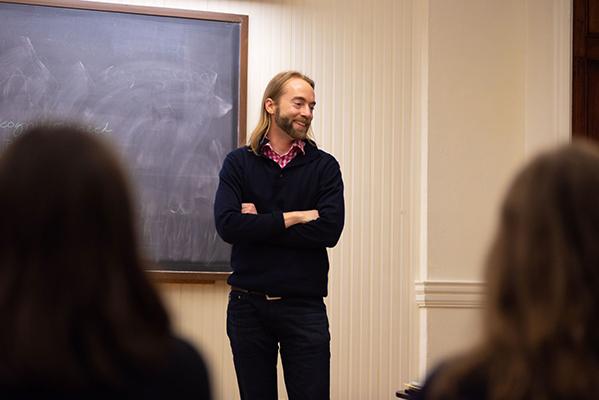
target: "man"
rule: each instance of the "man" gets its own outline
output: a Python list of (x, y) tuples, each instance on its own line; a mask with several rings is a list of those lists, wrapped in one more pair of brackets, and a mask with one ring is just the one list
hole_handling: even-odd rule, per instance
[(299, 72), (289, 71), (277, 74), (269, 83), (264, 94), (260, 119), (250, 138), (250, 145), (233, 151), (226, 157), (220, 175), (220, 181), (215, 200), (215, 218), (217, 231), (222, 238), (233, 245), (231, 259), (233, 272), (227, 281), (231, 286), (227, 315), (227, 331), (231, 344), (239, 388), (243, 400), (277, 400), (277, 374), (276, 369), (279, 346), (289, 400), (329, 399), (330, 355), (328, 320), (323, 299), (327, 294), (328, 271), (329, 265), (326, 247), (335, 246), (341, 234), (344, 222), (343, 184), (338, 163), (332, 156), (317, 148), (310, 130), (315, 104), (314, 81)]

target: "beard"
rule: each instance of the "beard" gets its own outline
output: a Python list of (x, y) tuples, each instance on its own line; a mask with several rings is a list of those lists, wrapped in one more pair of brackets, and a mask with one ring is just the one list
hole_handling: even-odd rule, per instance
[(293, 120), (285, 116), (281, 115), (278, 109), (275, 112), (275, 122), (279, 128), (287, 134), (294, 139), (298, 139), (302, 140), (306, 139), (308, 130), (310, 126), (310, 122), (300, 118), (299, 121), (305, 124), (305, 128), (297, 130), (293, 126)]

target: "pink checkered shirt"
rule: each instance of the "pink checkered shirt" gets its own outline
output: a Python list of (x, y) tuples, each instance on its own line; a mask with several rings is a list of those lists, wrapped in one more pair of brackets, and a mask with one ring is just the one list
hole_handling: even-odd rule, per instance
[(283, 169), (286, 165), (290, 162), (300, 153), (305, 154), (304, 149), (305, 144), (303, 140), (296, 139), (293, 142), (291, 147), (288, 152), (282, 155), (277, 154), (268, 141), (262, 146), (262, 154), (274, 161)]

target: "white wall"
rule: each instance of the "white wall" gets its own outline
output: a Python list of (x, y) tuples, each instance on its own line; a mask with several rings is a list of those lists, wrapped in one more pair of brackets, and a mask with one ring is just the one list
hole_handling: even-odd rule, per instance
[[(300, 69), (316, 80), (317, 104), (314, 125), (317, 143), (339, 159), (346, 187), (346, 227), (339, 245), (330, 251), (331, 265), (328, 305), (332, 337), (332, 399), (390, 399), (405, 380), (417, 374), (417, 366), (409, 360), (417, 357), (417, 325), (409, 321), (415, 317), (412, 268), (418, 247), (414, 239), (417, 226), (412, 223), (418, 172), (412, 164), (415, 148), (412, 115), (413, 81), (419, 77), (412, 66), (413, 53), (419, 51), (412, 42), (412, 0), (382, 0), (371, 2), (355, 0), (251, 1), (117, 0), (113, 2), (141, 5), (156, 5), (249, 15), (248, 127), (252, 127), (258, 116), (259, 102), (266, 83), (275, 73), (285, 69)], [(218, 399), (233, 399), (238, 397), (229, 347), (225, 332), (226, 284), (220, 282), (210, 285), (163, 285), (162, 289), (181, 331), (200, 345), (209, 360)], [(283, 388), (279, 396), (286, 397)]]
[(480, 332), (481, 280), (485, 254), (495, 228), (496, 213), (506, 187), (515, 171), (534, 153), (545, 147), (570, 139), (570, 48), (571, 4), (569, 0), (451, 0), (429, 0), (428, 138), (427, 213), (428, 222), (425, 248), (428, 261), (420, 273), (422, 281), (417, 284), (421, 321), (420, 369), (424, 371), (449, 354), (471, 346), (477, 339)]
[[(447, 354), (471, 344), (477, 338), (477, 311), (482, 290), (480, 267), (494, 224), (494, 214), (509, 177), (531, 152), (544, 145), (567, 139), (569, 97), (569, 0), (285, 0), (111, 0), (115, 2), (225, 12), (249, 15), (248, 128), (256, 122), (261, 94), (269, 78), (281, 70), (293, 68), (304, 71), (316, 80), (318, 105), (314, 125), (319, 144), (340, 160), (346, 186), (347, 226), (338, 247), (330, 251), (331, 267), (328, 303), (332, 337), (332, 399), (392, 399), (396, 389)], [(165, 284), (161, 287), (179, 329), (201, 347), (210, 363), (217, 399), (238, 399), (225, 325), (227, 287), (224, 282), (204, 285)], [(547, 112), (554, 116), (548, 123)]]
[(524, 31), (523, 2), (519, 0), (489, 1), (471, 0), (431, 0), (430, 5), (429, 79), (428, 184), (428, 279), (470, 279), (477, 276), (484, 246), (492, 227), (492, 217), (503, 185), (511, 174), (512, 168), (523, 156), (524, 102)]

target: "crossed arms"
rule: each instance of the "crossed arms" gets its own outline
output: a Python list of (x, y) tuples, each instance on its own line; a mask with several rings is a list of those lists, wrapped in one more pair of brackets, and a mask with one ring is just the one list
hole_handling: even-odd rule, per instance
[[(289, 227), (299, 223), (306, 223), (315, 220), (319, 218), (318, 210), (309, 210), (305, 211), (298, 211), (284, 212), (283, 216), (285, 228), (289, 228)], [(241, 214), (258, 214), (256, 207), (253, 203), (241, 203)]]
[(227, 157), (221, 170), (219, 186), (215, 197), (215, 220), (218, 233), (227, 242), (233, 244), (260, 242), (268, 242), (269, 244), (299, 248), (318, 248), (335, 246), (340, 236), (344, 223), (344, 213), (343, 184), (339, 167), (336, 161), (332, 159), (323, 166), (316, 201), (316, 209), (284, 212), (278, 211), (267, 213), (260, 213), (253, 203), (242, 202), (243, 184), (243, 171), (235, 160)]

